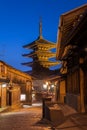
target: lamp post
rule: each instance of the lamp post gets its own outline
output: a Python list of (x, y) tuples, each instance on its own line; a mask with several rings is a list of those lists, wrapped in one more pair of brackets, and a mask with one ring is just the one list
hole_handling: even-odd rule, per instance
[(47, 91), (47, 97), (49, 95), (49, 91), (50, 89), (49, 84), (46, 80), (46, 82), (47, 83), (43, 84), (43, 88)]
[(49, 89), (48, 82), (46, 82), (47, 88), (47, 97), (49, 93)]

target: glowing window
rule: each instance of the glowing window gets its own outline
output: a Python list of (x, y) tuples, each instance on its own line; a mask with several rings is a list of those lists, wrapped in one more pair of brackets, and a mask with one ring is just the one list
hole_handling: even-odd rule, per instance
[(27, 100), (26, 99), (26, 95), (25, 94), (21, 94), (20, 96), (20, 100), (23, 101)]

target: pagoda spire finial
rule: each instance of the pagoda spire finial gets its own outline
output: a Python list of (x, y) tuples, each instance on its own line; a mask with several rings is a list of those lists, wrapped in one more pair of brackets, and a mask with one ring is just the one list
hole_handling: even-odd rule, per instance
[(39, 28), (39, 38), (42, 38), (42, 18), (40, 16)]

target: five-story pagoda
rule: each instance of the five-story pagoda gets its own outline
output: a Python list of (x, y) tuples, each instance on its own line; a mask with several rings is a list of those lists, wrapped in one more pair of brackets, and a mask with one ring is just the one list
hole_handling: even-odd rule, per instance
[(43, 79), (47, 77), (52, 74), (53, 74), (54, 71), (49, 69), (49, 68), (53, 66), (58, 65), (59, 62), (55, 61), (56, 62), (49, 60), (49, 59), (56, 56), (56, 54), (55, 53), (51, 51), (51, 49), (56, 48), (56, 44), (52, 42), (46, 41), (48, 40), (43, 39), (42, 34), (42, 23), (40, 20), (39, 31), (39, 37), (34, 41), (33, 42), (23, 46), (23, 48), (30, 49), (34, 50), (28, 54), (23, 54), (23, 56), (28, 57), (33, 59), (33, 61), (32, 62), (22, 63), (22, 65), (24, 65), (32, 67), (32, 69), (31, 74), (29, 70), (27, 73), (28, 73), (35, 77), (39, 79)]

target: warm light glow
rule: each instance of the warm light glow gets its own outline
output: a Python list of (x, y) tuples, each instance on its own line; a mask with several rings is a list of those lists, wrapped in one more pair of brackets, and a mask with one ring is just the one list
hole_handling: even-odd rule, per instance
[(48, 82), (46, 82), (46, 85), (48, 85)]
[(54, 84), (52, 84), (51, 87), (54, 88)]
[(32, 98), (35, 97), (35, 94), (32, 94)]
[(3, 89), (5, 86), (6, 88), (6, 84), (2, 84)]
[(47, 84), (43, 84), (43, 88), (46, 89), (47, 89)]
[(27, 100), (26, 99), (26, 95), (25, 94), (21, 94), (20, 96), (20, 100), (23, 101)]
[(50, 86), (48, 86), (48, 90), (50, 90)]

